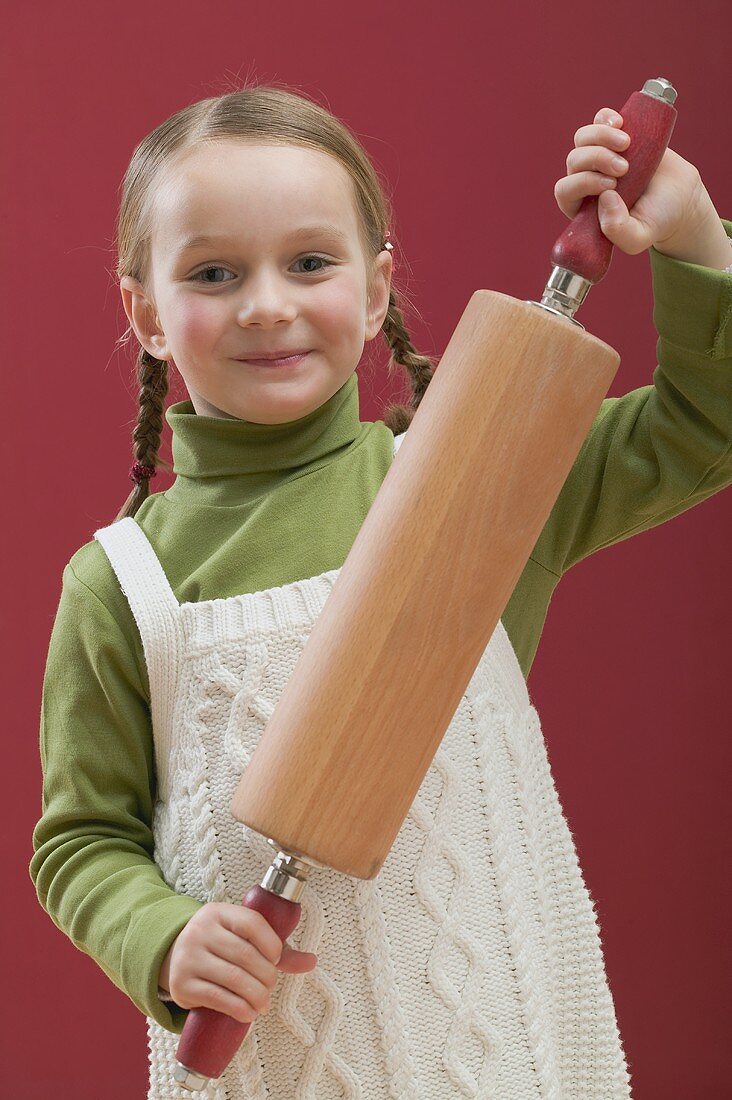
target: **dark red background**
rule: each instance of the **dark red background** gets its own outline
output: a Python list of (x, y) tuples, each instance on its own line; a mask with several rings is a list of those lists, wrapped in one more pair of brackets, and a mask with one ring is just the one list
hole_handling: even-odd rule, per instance
[[(416, 346), (429, 354), (442, 352), (473, 290), (483, 286), (523, 299), (541, 295), (553, 241), (567, 224), (552, 195), (577, 131), (604, 105), (617, 108), (651, 76), (665, 75), (678, 89), (678, 119), (670, 147), (698, 167), (720, 215), (732, 218), (728, 113), (732, 19), (726, 0), (681, 4), (619, 2), (600, 6), (373, 3), (266, 4), (84, 3), (69, 8), (49, 2), (19, 5), (7, 20), (4, 63), (3, 286), (4, 649), (6, 670), (5, 867), (11, 873), (4, 911), (3, 1093), (21, 1096), (121, 1100), (146, 1094), (145, 1019), (88, 956), (75, 949), (39, 906), (28, 873), (32, 831), (42, 809), (38, 730), (42, 675), (64, 564), (98, 527), (110, 522), (127, 494), (135, 407), (132, 363), (113, 346), (126, 325), (114, 273), (113, 233), (120, 181), (136, 143), (162, 120), (192, 100), (223, 93), (244, 79), (285, 82), (316, 98), (354, 129), (393, 188), (396, 272), (416, 310), (407, 314)], [(730, 496), (726, 490), (666, 524), (593, 556), (565, 575), (554, 598), (528, 687), (542, 719), (556, 782), (599, 913), (610, 980), (637, 1100), (709, 1100), (730, 1096), (730, 776), (729, 635), (732, 606), (729, 578)], [(656, 360), (649, 258), (616, 252), (608, 275), (580, 311), (584, 326), (617, 349), (623, 361), (609, 396), (651, 383)], [(361, 419), (377, 420), (390, 389), (384, 351), (361, 383)]]

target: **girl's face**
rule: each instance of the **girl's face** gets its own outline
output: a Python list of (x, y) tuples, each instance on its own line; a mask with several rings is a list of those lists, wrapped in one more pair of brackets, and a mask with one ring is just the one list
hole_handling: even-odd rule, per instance
[[(198, 415), (235, 418), (263, 424), (284, 423), (303, 417), (334, 396), (357, 367), (366, 342), (378, 335), (387, 312), (392, 266), (389, 250), (379, 253), (370, 276), (360, 241), (350, 176), (338, 161), (321, 151), (292, 146), (269, 146), (224, 140), (189, 151), (163, 179), (154, 201), (149, 292), (135, 279), (124, 275), (120, 285), (125, 311), (142, 346), (157, 359), (175, 362)], [(308, 350), (307, 356), (296, 366), (262, 367), (241, 361), (270, 353)]]

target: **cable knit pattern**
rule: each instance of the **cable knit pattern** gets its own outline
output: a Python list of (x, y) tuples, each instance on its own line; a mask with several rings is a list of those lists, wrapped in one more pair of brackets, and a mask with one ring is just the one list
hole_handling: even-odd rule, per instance
[[(313, 871), (303, 896), (301, 919), (290, 940), (295, 947), (318, 953), (319, 967), (306, 975), (279, 975), (269, 1013), (257, 1019), (227, 1071), (197, 1094), (204, 1100), (357, 1100), (628, 1100), (630, 1084), (604, 966), (597, 919), (551, 774), (540, 725), (507, 633), (499, 621), (378, 877), (364, 882), (327, 869)], [(331, 591), (339, 569), (269, 590), (197, 603), (178, 604), (149, 541), (130, 516), (96, 532), (122, 585), (140, 630), (150, 677), (152, 723), (159, 782), (153, 822), (156, 861), (171, 888), (202, 900), (237, 903), (265, 871), (273, 851), (265, 839), (232, 818), (229, 807), (237, 785)], [(149, 1100), (184, 1100), (192, 1095), (173, 1081), (178, 1037), (148, 1017)]]

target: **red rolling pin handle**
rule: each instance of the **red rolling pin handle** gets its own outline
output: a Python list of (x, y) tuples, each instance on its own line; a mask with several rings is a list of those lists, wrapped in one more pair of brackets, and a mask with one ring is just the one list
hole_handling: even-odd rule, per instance
[[(202, 1006), (191, 1009), (186, 1020), (176, 1054), (179, 1065), (203, 1078), (218, 1078), (228, 1066), (245, 1038), (252, 1023), (243, 1023), (223, 1013)], [(291, 934), (300, 919), (301, 905), (255, 885), (245, 895), (242, 905), (260, 912), (283, 941)], [(192, 1086), (181, 1081), (184, 1086), (192, 1091), (203, 1086), (205, 1082)]]
[[(648, 185), (660, 163), (675, 125), (678, 112), (671, 104), (659, 96), (642, 91), (634, 91), (620, 111), (623, 120), (622, 129), (629, 134), (631, 141), (624, 155), (629, 165), (628, 171), (618, 179), (615, 189), (630, 210)], [(604, 277), (610, 264), (613, 246), (601, 230), (597, 212), (598, 196), (588, 195), (583, 200), (578, 213), (555, 242), (551, 255), (552, 264), (572, 272), (595, 284)], [(657, 83), (649, 81), (647, 86)]]

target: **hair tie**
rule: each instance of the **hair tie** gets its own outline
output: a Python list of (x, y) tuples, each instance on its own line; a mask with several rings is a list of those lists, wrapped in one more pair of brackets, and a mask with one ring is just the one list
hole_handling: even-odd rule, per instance
[(135, 483), (140, 484), (144, 480), (150, 479), (156, 475), (156, 468), (151, 466), (146, 466), (136, 461), (130, 469), (129, 476)]

